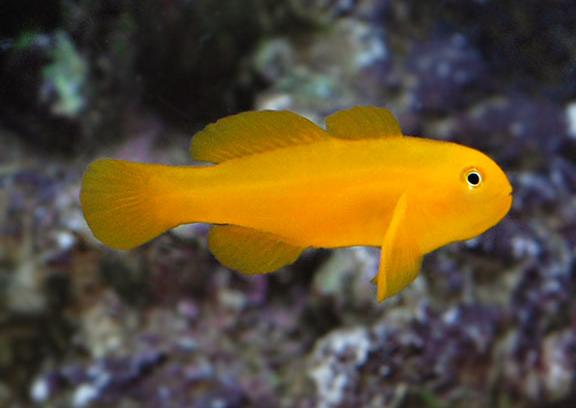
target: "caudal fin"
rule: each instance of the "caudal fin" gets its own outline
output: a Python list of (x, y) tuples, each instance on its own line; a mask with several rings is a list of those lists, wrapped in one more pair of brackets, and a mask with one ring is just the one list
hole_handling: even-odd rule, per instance
[(95, 237), (109, 247), (126, 250), (136, 247), (156, 237), (177, 224), (166, 205), (165, 198), (168, 188), (169, 180), (166, 176), (170, 169), (166, 166), (135, 163), (120, 160), (102, 159), (91, 163), (84, 176), (80, 196), (81, 205), (86, 220)]

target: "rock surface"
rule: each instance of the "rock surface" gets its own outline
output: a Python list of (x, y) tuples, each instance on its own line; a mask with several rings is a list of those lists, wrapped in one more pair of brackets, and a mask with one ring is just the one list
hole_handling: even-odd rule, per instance
[[(343, 1), (309, 1), (237, 0), (214, 1), (42, 2), (42, 7), (25, 9), (14, 0), (4, 2), (11, 13), (0, 14), (0, 400), (0, 406), (40, 406), (349, 407), (397, 407), (576, 406), (576, 113), (575, 37), (576, 13), (569, 0), (508, 2), (486, 1), (436, 2), (373, 0)], [(108, 250), (95, 241), (83, 220), (77, 199), (82, 171), (94, 157), (107, 156), (179, 164), (186, 162), (190, 134), (211, 120), (240, 110), (269, 108), (295, 110), (319, 122), (330, 112), (356, 104), (382, 104), (397, 113), (405, 133), (459, 142), (484, 150), (507, 170), (515, 189), (513, 210), (500, 225), (476, 239), (444, 248), (426, 257), (421, 277), (399, 296), (378, 305), (370, 281), (377, 268), (377, 250), (356, 248), (333, 251), (309, 251), (294, 265), (274, 274), (250, 278), (225, 270), (208, 254), (204, 226), (183, 227), (129, 253)]]

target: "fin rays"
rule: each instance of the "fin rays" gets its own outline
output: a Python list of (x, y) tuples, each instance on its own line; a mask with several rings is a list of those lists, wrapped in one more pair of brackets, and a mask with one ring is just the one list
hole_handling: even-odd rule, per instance
[(253, 112), (246, 112), (223, 118), (214, 123), (209, 125), (193, 137), (190, 149), (192, 159), (216, 163), (293, 145), (307, 144), (323, 140), (328, 140), (329, 136), (325, 131), (307, 119), (294, 113), (285, 111), (257, 111)]
[(378, 296), (378, 301), (382, 301), (386, 298), (398, 293), (414, 280), (418, 275), (422, 260), (422, 255), (410, 235), (406, 228), (405, 218), (407, 209), (407, 198), (404, 193), (398, 201), (395, 207), (393, 215), (385, 235), (381, 251), (379, 271), (376, 279)]
[(388, 137), (395, 137), (402, 136), (402, 132), (399, 123), (390, 111), (386, 109), (370, 106), (358, 106), (350, 109), (339, 111), (329, 116), (326, 120), (327, 129), (330, 134), (335, 137), (347, 139), (370, 139)]
[(309, 120), (295, 113), (286, 111), (261, 111), (245, 112), (223, 118), (214, 123), (207, 126), (193, 137), (190, 148), (192, 159), (216, 163), (290, 146), (308, 144), (328, 140), (332, 137), (348, 139), (366, 139), (396, 136), (403, 136), (398, 122), (388, 109), (366, 106), (360, 106), (337, 112), (328, 117), (326, 121), (327, 131), (322, 129)]
[(231, 225), (216, 225), (211, 228), (208, 240), (210, 250), (219, 262), (230, 268), (246, 274), (261, 274), (271, 272), (294, 262), (304, 249), (288, 243), (275, 235), (243, 227)]

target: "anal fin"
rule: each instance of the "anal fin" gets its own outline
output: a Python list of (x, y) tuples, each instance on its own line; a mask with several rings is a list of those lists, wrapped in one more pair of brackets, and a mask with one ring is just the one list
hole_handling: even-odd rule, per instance
[(415, 237), (411, 235), (406, 223), (407, 195), (402, 195), (396, 205), (389, 225), (385, 235), (381, 251), (379, 271), (376, 277), (377, 291), (377, 296), (379, 302), (398, 293), (411, 283), (418, 275), (420, 270), (423, 256), (421, 252), (417, 246)]
[(208, 239), (209, 248), (218, 261), (229, 268), (245, 274), (262, 274), (274, 271), (295, 261), (300, 255), (304, 248), (298, 247), (288, 243), (273, 234), (267, 233), (244, 227), (229, 225), (216, 225), (211, 228)]

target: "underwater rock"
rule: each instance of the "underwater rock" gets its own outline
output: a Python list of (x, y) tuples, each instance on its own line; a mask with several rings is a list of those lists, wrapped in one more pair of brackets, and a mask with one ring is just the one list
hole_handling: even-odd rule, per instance
[[(576, 225), (576, 160), (574, 86), (570, 41), (574, 17), (568, 0), (544, 3), (535, 0), (513, 3), (487, 1), (451, 3), (376, 0), (360, 1), (205, 1), (67, 2), (67, 25), (47, 11), (57, 23), (40, 25), (37, 33), (3, 34), (8, 25), (0, 26), (0, 121), (18, 134), (0, 134), (0, 405), (109, 406), (489, 406), (496, 404), (515, 406), (575, 406), (574, 313)], [(294, 109), (317, 121), (334, 111), (357, 103), (390, 106), (398, 115), (405, 133), (456, 141), (483, 150), (505, 167), (514, 187), (513, 211), (494, 229), (468, 242), (449, 246), (426, 257), (422, 275), (402, 295), (376, 305), (370, 280), (376, 270), (377, 250), (308, 251), (299, 263), (268, 276), (245, 277), (217, 266), (207, 251), (204, 227), (184, 227), (128, 254), (103, 249), (87, 229), (77, 202), (78, 183), (88, 158), (62, 159), (41, 150), (80, 151), (86, 156), (113, 155), (145, 161), (188, 163), (185, 146), (192, 130), (222, 115), (253, 108)], [(65, 33), (68, 51), (59, 75), (43, 77), (41, 71), (51, 63), (57, 32)], [(63, 72), (74, 66), (86, 67), (55, 93)], [(73, 95), (64, 117), (54, 110), (60, 95)], [(39, 89), (50, 80), (50, 97), (41, 102)], [(102, 142), (126, 139), (117, 149), (107, 149)]]
[(482, 384), (489, 384), (488, 357), (495, 342), (497, 332), (502, 324), (502, 318), (496, 309), (477, 306), (461, 306), (448, 310), (442, 316), (421, 307), (419, 316), (394, 318), (394, 314), (388, 314), (382, 323), (371, 328), (341, 329), (333, 332), (318, 342), (309, 362), (309, 373), (316, 385), (318, 402), (322, 406), (371, 406), (412, 402), (416, 404), (425, 402), (426, 395), (420, 391), (422, 386), (443, 390), (446, 400), (452, 403), (463, 402), (456, 389), (465, 385), (472, 393), (477, 386), (476, 395), (482, 394)]
[(271, 83), (270, 87), (257, 98), (258, 109), (264, 109), (280, 105), (282, 109), (295, 110), (315, 119), (324, 112), (331, 112), (341, 107), (351, 106), (359, 103), (366, 104), (378, 98), (380, 93), (379, 84), (390, 68), (389, 55), (383, 30), (355, 18), (343, 18), (334, 22), (329, 31), (311, 35), (309, 41), (304, 42), (289, 38), (274, 38), (262, 43), (256, 51), (254, 58), (254, 69)]
[[(313, 287), (315, 291), (318, 295), (333, 297), (336, 302), (351, 302), (357, 307), (369, 307), (373, 302), (368, 300), (371, 295), (374, 295), (375, 287), (370, 281), (376, 275), (378, 259), (377, 254), (365, 248), (354, 248), (333, 251), (329, 258), (316, 272), (314, 276)], [(345, 303), (340, 306), (345, 309)]]
[(534, 169), (542, 165), (549, 156), (557, 152), (567, 133), (567, 126), (565, 114), (560, 105), (544, 99), (535, 99), (522, 95), (500, 96), (477, 104), (468, 112), (456, 117), (453, 128), (450, 132), (452, 136), (466, 144), (470, 144), (487, 152), (494, 152), (503, 164), (518, 164), (519, 159), (524, 161), (520, 164)]
[(445, 38), (438, 38), (422, 43), (417, 43), (406, 57), (406, 74), (409, 78), (406, 90), (406, 103), (409, 110), (417, 112), (430, 113), (445, 113), (463, 109), (481, 94), (489, 91), (486, 86), (487, 67), (481, 55), (463, 35), (453, 34)]
[(50, 104), (51, 112), (58, 116), (73, 118), (80, 114), (85, 107), (86, 96), (85, 96), (88, 71), (88, 66), (85, 60), (78, 52), (69, 36), (64, 32), (57, 32), (54, 37), (55, 44), (51, 54), (51, 63), (43, 69), (42, 73), (43, 81), (41, 88), (41, 100), (48, 101), (52, 99), (54, 102)]
[(318, 342), (311, 357), (309, 375), (315, 382), (317, 393), (317, 403), (319, 407), (332, 407), (353, 404), (346, 396), (353, 391), (356, 384), (359, 380), (359, 368), (364, 365), (371, 349), (370, 332), (364, 328), (337, 331)]

